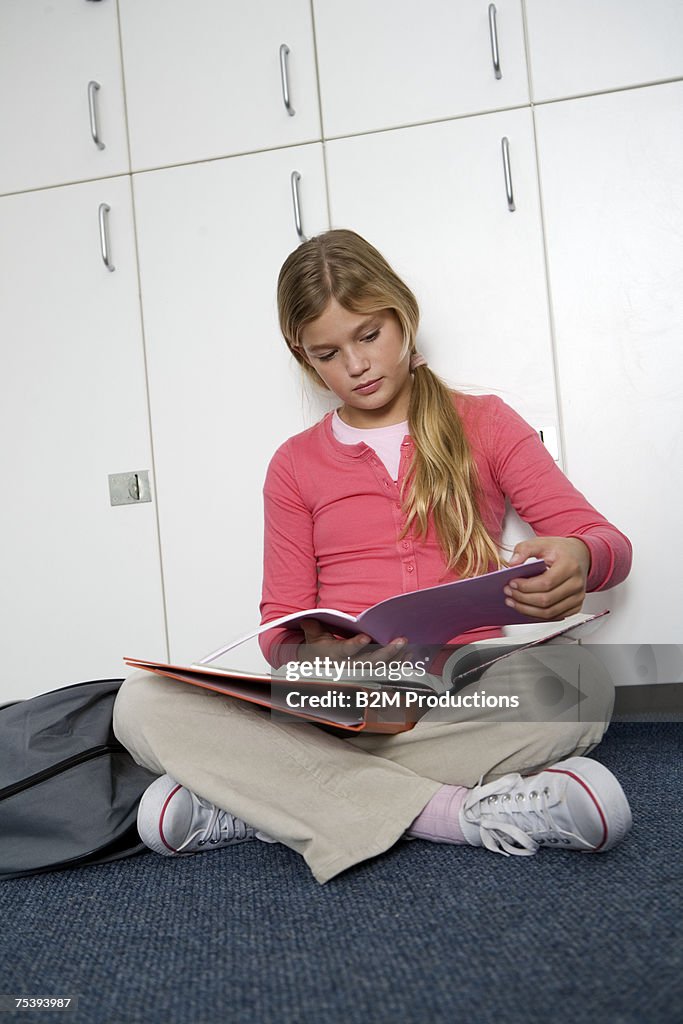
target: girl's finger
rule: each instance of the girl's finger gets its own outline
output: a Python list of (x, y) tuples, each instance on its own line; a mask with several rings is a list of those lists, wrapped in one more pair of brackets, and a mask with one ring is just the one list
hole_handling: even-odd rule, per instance
[(325, 630), (321, 623), (314, 619), (303, 619), (299, 621), (299, 626), (306, 636), (307, 641), (311, 641), (324, 634)]
[(371, 638), (364, 634), (360, 634), (360, 635), (352, 637), (342, 642), (344, 653), (350, 656), (358, 652), (371, 643)]
[(398, 638), (384, 646), (368, 651), (363, 654), (363, 660), (374, 663), (378, 663), (396, 657), (399, 652), (407, 647), (407, 638)]
[(397, 638), (374, 653), (375, 660), (383, 660), (394, 657), (402, 650), (406, 648), (408, 643), (406, 638)]
[(549, 607), (572, 596), (577, 596), (585, 593), (583, 583), (579, 577), (565, 579), (556, 586), (547, 591), (539, 591), (531, 593), (516, 590), (512, 590), (506, 602), (507, 604), (511, 600), (517, 605), (525, 605), (529, 604), (541, 607)]
[(547, 605), (541, 605), (529, 603), (513, 602), (516, 610), (532, 617), (549, 620), (564, 618), (581, 610), (584, 595), (573, 593), (563, 599), (555, 600)]
[(548, 609), (568, 599), (580, 597), (583, 601), (584, 590), (579, 583), (568, 582), (547, 592), (542, 592), (534, 594), (522, 594), (516, 591), (512, 592), (511, 596), (505, 596), (505, 603), (508, 607), (512, 607), (524, 612), (529, 608)]
[(505, 590), (527, 594), (547, 592), (571, 579), (580, 579), (579, 567), (558, 563), (539, 575), (529, 579), (511, 580)]

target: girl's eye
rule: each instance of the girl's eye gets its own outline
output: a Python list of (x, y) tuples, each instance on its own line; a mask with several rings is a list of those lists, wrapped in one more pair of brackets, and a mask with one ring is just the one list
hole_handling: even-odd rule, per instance
[[(366, 342), (372, 342), (376, 340), (380, 333), (380, 328), (377, 328), (361, 338), (361, 341)], [(330, 360), (336, 355), (336, 350), (322, 355), (317, 356), (318, 361), (323, 361), (325, 362)]]

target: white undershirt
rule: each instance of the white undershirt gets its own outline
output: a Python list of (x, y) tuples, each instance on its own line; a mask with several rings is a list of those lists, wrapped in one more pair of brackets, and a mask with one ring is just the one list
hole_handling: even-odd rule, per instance
[(335, 437), (342, 444), (353, 445), (363, 442), (373, 449), (386, 467), (394, 481), (398, 479), (402, 439), (409, 433), (407, 420), (400, 423), (378, 428), (358, 428), (350, 426), (343, 421), (335, 410), (332, 417), (332, 430)]

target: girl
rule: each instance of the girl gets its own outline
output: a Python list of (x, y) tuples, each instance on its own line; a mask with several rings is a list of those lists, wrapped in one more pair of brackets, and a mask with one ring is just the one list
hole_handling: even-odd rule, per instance
[[(560, 619), (580, 610), (586, 592), (615, 586), (629, 574), (631, 543), (577, 492), (556, 466), (531, 427), (498, 398), (449, 392), (415, 349), (419, 315), (416, 299), (375, 248), (352, 231), (334, 230), (304, 243), (286, 259), (277, 282), (280, 325), (288, 346), (306, 374), (339, 397), (339, 408), (281, 446), (271, 460), (264, 487), (265, 529), (262, 623), (307, 607), (334, 607), (354, 614), (386, 597), (497, 568), (506, 497), (538, 535), (515, 546), (510, 565), (538, 556), (549, 566), (541, 576), (509, 584), (507, 604), (539, 619)], [(532, 855), (542, 846), (601, 853), (617, 844), (631, 828), (630, 808), (618, 781), (603, 765), (583, 756), (598, 744), (609, 723), (614, 697), (612, 683), (582, 648), (581, 653), (583, 708), (580, 722), (547, 715), (548, 668), (539, 679), (538, 656), (521, 652), (485, 671), (467, 690), (509, 688), (532, 713), (514, 721), (486, 708), (466, 707), (423, 717), (411, 731), (399, 734), (337, 734), (306, 722), (277, 720), (257, 706), (137, 671), (122, 686), (115, 707), (114, 732), (135, 758), (160, 776), (142, 797), (138, 817), (139, 832), (149, 848), (166, 855), (190, 853), (256, 838), (282, 842), (302, 855), (319, 883), (407, 837), (484, 847), (508, 855)], [(318, 655), (367, 660), (368, 636), (339, 639), (312, 618), (298, 632), (277, 627), (261, 635), (263, 651), (273, 666)], [(405, 650), (406, 639), (399, 637), (369, 657), (388, 661)], [(500, 633), (484, 628), (452, 639), (459, 644)], [(551, 666), (562, 646), (543, 648), (543, 661)]]

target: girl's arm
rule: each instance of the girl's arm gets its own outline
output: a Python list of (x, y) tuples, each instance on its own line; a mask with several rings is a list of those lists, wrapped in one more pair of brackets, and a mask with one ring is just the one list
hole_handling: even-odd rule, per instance
[(591, 505), (559, 469), (533, 428), (499, 398), (492, 398), (488, 450), (498, 485), (521, 517), (532, 526), (538, 536), (515, 546), (511, 564), (518, 564), (529, 557), (543, 557), (549, 565), (549, 571), (533, 580), (517, 581), (506, 590), (508, 600), (520, 611), (546, 619), (565, 617), (580, 610), (586, 593), (613, 587), (625, 579), (631, 567), (632, 549), (628, 538)]
[[(269, 464), (263, 489), (264, 505), (264, 550), (262, 596), (260, 607), (262, 624), (285, 615), (317, 606), (317, 571), (313, 540), (313, 523), (311, 514), (300, 493), (287, 441), (276, 451)], [(296, 647), (306, 639), (302, 629), (287, 630), (284, 626), (260, 634), (259, 643), (266, 660), (276, 668), (295, 657)]]

